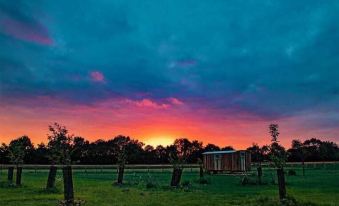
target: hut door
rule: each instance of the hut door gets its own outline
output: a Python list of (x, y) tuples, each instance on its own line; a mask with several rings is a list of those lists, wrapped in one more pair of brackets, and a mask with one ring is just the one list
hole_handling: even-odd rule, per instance
[(246, 162), (245, 157), (245, 152), (240, 152), (240, 165), (241, 171), (245, 171), (246, 170), (245, 167), (245, 160)]
[(221, 170), (221, 155), (217, 154), (215, 155), (214, 156), (214, 169), (217, 170)]

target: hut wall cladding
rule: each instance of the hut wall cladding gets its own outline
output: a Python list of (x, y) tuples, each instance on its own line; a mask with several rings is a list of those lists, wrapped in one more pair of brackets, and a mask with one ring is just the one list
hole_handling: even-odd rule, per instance
[(212, 155), (205, 155), (203, 156), (204, 158), (204, 166), (206, 170), (214, 170), (214, 156)]

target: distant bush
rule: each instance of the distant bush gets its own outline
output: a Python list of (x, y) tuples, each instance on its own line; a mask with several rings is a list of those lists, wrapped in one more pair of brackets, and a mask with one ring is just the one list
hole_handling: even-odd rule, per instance
[(295, 170), (290, 169), (289, 171), (288, 169), (288, 176), (296, 176), (297, 175)]

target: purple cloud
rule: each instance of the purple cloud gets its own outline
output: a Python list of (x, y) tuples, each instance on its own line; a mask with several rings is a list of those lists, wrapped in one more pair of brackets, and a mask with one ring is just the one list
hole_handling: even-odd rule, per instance
[(0, 16), (0, 23), (1, 27), (0, 32), (12, 37), (25, 41), (30, 42), (36, 43), (42, 45), (53, 45), (53, 39), (49, 36), (47, 28), (38, 22), (30, 23), (22, 21), (6, 16), (2, 16), (1, 18)]

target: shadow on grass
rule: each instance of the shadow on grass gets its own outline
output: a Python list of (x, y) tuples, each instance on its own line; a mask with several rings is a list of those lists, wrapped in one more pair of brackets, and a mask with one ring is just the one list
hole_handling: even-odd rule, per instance
[(318, 205), (311, 202), (305, 202), (297, 200), (294, 197), (290, 196), (281, 202), (277, 199), (264, 196), (261, 196), (253, 199), (249, 199), (245, 198), (245, 199), (239, 202), (238, 201), (232, 202), (236, 205), (256, 206), (260, 205), (261, 206), (316, 206)]
[(26, 188), (26, 186), (24, 185), (17, 185), (13, 183), (9, 182), (0, 182), (0, 188)]

